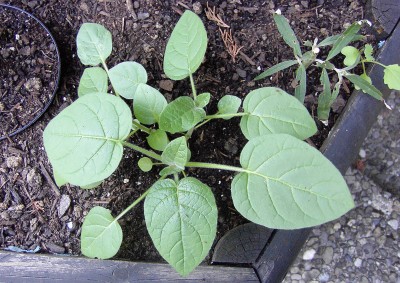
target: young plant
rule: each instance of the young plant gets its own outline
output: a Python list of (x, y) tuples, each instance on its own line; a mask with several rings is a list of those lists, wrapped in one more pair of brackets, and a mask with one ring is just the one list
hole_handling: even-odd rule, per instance
[[(392, 89), (400, 90), (400, 66), (396, 64), (387, 66), (380, 63), (375, 60), (372, 55), (373, 49), (372, 45), (367, 44), (360, 50), (347, 44), (364, 38), (358, 33), (363, 23), (369, 21), (360, 21), (352, 24), (340, 35), (329, 36), (318, 44), (318, 39), (315, 39), (314, 43), (307, 41), (303, 44), (311, 49), (303, 54), (299, 42), (297, 38), (285, 17), (281, 15), (281, 11), (277, 10), (274, 14), (273, 17), (279, 31), (287, 45), (293, 49), (295, 60), (284, 61), (268, 69), (255, 78), (255, 80), (262, 79), (297, 64), (296, 76), (297, 84), (295, 88), (295, 96), (300, 102), (304, 102), (306, 91), (307, 75), (306, 71), (309, 66), (316, 66), (322, 69), (320, 79), (324, 91), (319, 95), (318, 102), (317, 115), (320, 120), (324, 121), (328, 120), (330, 110), (331, 106), (337, 97), (344, 78), (346, 78), (355, 85), (356, 90), (357, 88), (379, 100), (383, 100), (381, 92), (373, 85), (371, 80), (366, 73), (365, 63), (369, 63), (378, 64), (384, 68), (384, 82)], [(343, 64), (347, 67), (341, 69), (334, 66), (330, 61), (341, 52), (345, 57)], [(321, 47), (332, 46), (325, 60), (318, 59), (317, 56)], [(332, 90), (328, 70), (337, 73), (338, 79)], [(364, 71), (362, 75), (357, 75), (349, 72), (361, 63)]]
[[(211, 188), (194, 177), (188, 176), (187, 168), (199, 168), (231, 171), (236, 174), (231, 185), (232, 198), (237, 211), (250, 221), (272, 228), (283, 229), (297, 229), (321, 224), (339, 217), (355, 206), (344, 179), (334, 165), (317, 150), (301, 140), (311, 137), (317, 130), (316, 125), (304, 106), (295, 98), (280, 89), (272, 87), (259, 88), (250, 92), (243, 101), (243, 111), (238, 112), (242, 102), (238, 97), (227, 95), (218, 100), (218, 112), (210, 115), (203, 109), (210, 101), (210, 93), (197, 94), (193, 75), (203, 61), (207, 46), (207, 33), (199, 17), (190, 11), (186, 11), (175, 26), (167, 45), (164, 57), (164, 72), (172, 80), (190, 79), (192, 96), (182, 96), (168, 103), (160, 92), (147, 84), (147, 73), (141, 65), (135, 62), (123, 62), (109, 69), (106, 64), (112, 45), (110, 32), (100, 25), (88, 23), (82, 25), (77, 38), (78, 55), (82, 63), (91, 66), (84, 71), (78, 88), (79, 98), (55, 117), (44, 130), (44, 145), (58, 185), (68, 183), (88, 189), (98, 185), (115, 171), (121, 160), (125, 149), (133, 150), (143, 155), (138, 165), (144, 172), (152, 171), (153, 166), (162, 166), (159, 179), (127, 208), (115, 217), (107, 209), (97, 206), (91, 209), (83, 223), (81, 237), (81, 249), (83, 254), (89, 257), (105, 259), (114, 256), (119, 250), (123, 237), (118, 220), (144, 199), (144, 214), (147, 230), (160, 255), (182, 275), (188, 275), (206, 256), (214, 242), (217, 225), (217, 207)], [(215, 119), (229, 119), (240, 116), (240, 128), (248, 141), (240, 155), (241, 167), (192, 161), (188, 142), (193, 131)], [(139, 131), (145, 132), (150, 149), (135, 144), (135, 134)], [(107, 93), (109, 78), (115, 95)], [(130, 107), (123, 98), (133, 101), (133, 115)], [(177, 137), (170, 141), (170, 133)]]

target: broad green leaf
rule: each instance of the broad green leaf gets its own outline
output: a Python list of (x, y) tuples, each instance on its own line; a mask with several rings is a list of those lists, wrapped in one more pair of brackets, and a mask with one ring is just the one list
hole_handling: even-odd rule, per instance
[(207, 34), (204, 26), (200, 18), (194, 13), (187, 10), (181, 17), (175, 27), (167, 44), (164, 57), (164, 72), (171, 80), (180, 80), (185, 78), (196, 71), (202, 62), (207, 48)]
[(351, 42), (352, 42), (357, 34), (361, 27), (361, 26), (358, 22), (354, 23), (345, 30), (336, 40), (333, 45), (331, 50), (328, 54), (326, 61), (331, 59), (341, 52), (341, 50)]
[(176, 168), (178, 167), (172, 166), (168, 166), (164, 168), (163, 168), (159, 173), (160, 176), (164, 176), (173, 175), (173, 174), (181, 172), (183, 170)]
[(99, 206), (96, 206), (91, 209), (86, 217), (82, 226), (81, 239), (81, 250), (84, 255), (91, 258), (107, 259), (113, 257), (118, 251), (121, 245), (123, 236), (122, 234), (122, 230), (118, 222), (114, 219), (109, 210)]
[(241, 152), (240, 163), (246, 171), (235, 176), (231, 186), (232, 199), (235, 207), (244, 217), (253, 222), (270, 228), (281, 229), (296, 229), (318, 225), (336, 219), (355, 206), (345, 181), (340, 173), (331, 162), (316, 149), (301, 141), (291, 136), (283, 134), (275, 134), (256, 138), (249, 141)]
[(196, 98), (195, 102), (196, 106), (200, 108), (204, 108), (209, 103), (211, 95), (210, 93), (200, 93)]
[(153, 165), (153, 163), (151, 159), (147, 157), (143, 157), (139, 159), (138, 164), (139, 168), (144, 172), (148, 172), (152, 169)]
[(159, 115), (164, 109), (167, 105), (167, 102), (164, 96), (156, 89), (152, 87), (145, 84), (140, 84), (137, 88), (135, 98), (133, 105), (134, 115), (142, 124), (149, 125), (153, 124), (159, 121)]
[(216, 234), (217, 220), (217, 209), (214, 197), (210, 188), (196, 179), (188, 177), (181, 180), (176, 184), (172, 179), (167, 179), (156, 182), (152, 187), (144, 202), (144, 212), (147, 229), (155, 246), (163, 258), (170, 264), (183, 276), (188, 275), (197, 266), (201, 263), (208, 253), (213, 243)]
[(88, 190), (93, 189), (97, 187), (102, 184), (103, 181), (98, 181), (98, 182), (91, 184), (83, 186), (81, 186), (81, 189), (86, 189)]
[(302, 55), (299, 42), (294, 32), (290, 26), (287, 19), (283, 16), (277, 13), (274, 13), (273, 17), (279, 31), (287, 45), (291, 47), (293, 50), (295, 55), (299, 57), (303, 56)]
[(242, 102), (240, 98), (232, 95), (224, 95), (219, 101), (217, 106), (218, 108), (218, 112), (219, 114), (228, 115), (227, 117), (222, 119), (228, 120), (232, 118), (229, 114), (235, 114), (237, 113)]
[(366, 44), (364, 48), (364, 52), (365, 58), (369, 61), (375, 61), (374, 57), (372, 56), (373, 50), (373, 48), (371, 44)]
[(298, 63), (298, 61), (296, 60), (287, 60), (289, 61), (284, 61), (273, 66), (262, 73), (255, 78), (254, 80), (259, 80), (272, 75), (280, 71), (290, 67)]
[(128, 135), (130, 131), (132, 122), (132, 115), (130, 109), (122, 99), (111, 95), (105, 95), (87, 94), (77, 100), (61, 112), (49, 123), (44, 132), (44, 145), (49, 159), (52, 165), (65, 180), (73, 185), (84, 186), (92, 184), (102, 180), (110, 176), (116, 169), (122, 157), (123, 149), (122, 142)]
[(345, 75), (345, 77), (350, 80), (353, 84), (357, 86), (365, 93), (366, 93), (379, 100), (383, 100), (382, 93), (374, 86), (370, 83), (364, 79), (357, 75), (352, 74), (349, 74)]
[(251, 91), (245, 98), (243, 106), (245, 112), (250, 114), (241, 118), (240, 127), (243, 133), (248, 140), (262, 135), (282, 133), (289, 134), (302, 140), (307, 138), (316, 133), (317, 128), (313, 119), (309, 114), (306, 108), (294, 97), (288, 94), (284, 91), (278, 88), (270, 87), (266, 87)]
[(296, 88), (295, 89), (295, 96), (301, 103), (305, 103), (304, 102), (306, 91), (306, 82), (307, 84), (306, 70), (305, 66), (302, 64), (301, 64), (296, 71), (296, 79), (298, 82), (298, 84)]
[(345, 46), (341, 51), (342, 54), (345, 55), (345, 58), (343, 62), (345, 66), (351, 66), (355, 64), (356, 64), (360, 57), (360, 53), (358, 49), (352, 46)]
[(167, 165), (173, 166), (180, 170), (180, 171), (184, 170), (185, 164), (186, 164), (189, 152), (186, 141), (185, 137), (180, 137), (173, 140), (167, 145), (162, 154), (161, 157), (162, 162)]
[[(365, 80), (370, 84), (372, 85), (372, 79), (365, 73), (364, 73), (360, 75), (360, 79), (361, 78)], [(360, 90), (360, 88), (356, 85), (354, 85), (354, 86), (356, 90)]]
[(303, 42), (303, 45), (309, 47), (313, 47), (313, 42), (309, 41), (311, 40), (307, 40)]
[(332, 35), (334, 36), (330, 36), (321, 41), (321, 42), (316, 46), (321, 47), (332, 45), (336, 42), (340, 35)]
[(107, 93), (108, 87), (108, 78), (107, 74), (104, 69), (103, 69), (99, 67), (92, 67), (90, 68), (86, 68), (84, 71), (79, 83), (78, 90), (78, 96), (80, 97), (86, 94), (99, 92), (102, 93)]
[(331, 90), (329, 78), (328, 74), (325, 68), (322, 71), (320, 78), (320, 81), (323, 87), (323, 92), (319, 95), (318, 100), (318, 105), (317, 109), (318, 119), (322, 120), (323, 121), (328, 120), (330, 111), (331, 103), (332, 105), (333, 101), (331, 98), (332, 95)]
[(147, 73), (143, 66), (136, 62), (127, 61), (129, 62), (123, 62), (117, 65), (109, 70), (109, 77), (115, 91), (122, 96), (127, 99), (134, 99), (139, 86), (147, 82)]
[(54, 166), (53, 168), (53, 174), (55, 182), (58, 187), (60, 187), (68, 183), (68, 181), (67, 181), (59, 174), (57, 170), (54, 169)]
[(112, 51), (112, 37), (110, 32), (105, 28), (101, 25), (93, 23), (84, 23), (80, 28), (77, 37), (77, 54), (82, 64), (87, 65), (95, 66), (101, 63), (104, 63)]
[(167, 105), (161, 114), (159, 120), (159, 127), (163, 130), (174, 134), (174, 133), (187, 131), (194, 127), (198, 123), (205, 119), (206, 114), (204, 109), (197, 107), (193, 99), (189, 97), (185, 96), (183, 97), (179, 97)]
[(146, 138), (149, 145), (152, 148), (159, 151), (163, 151), (169, 142), (169, 139), (165, 131), (158, 129), (156, 130), (151, 132)]
[(400, 90), (400, 66), (397, 64), (392, 64), (394, 65), (389, 65), (385, 67), (384, 72), (384, 83), (387, 84), (390, 89), (393, 89)]

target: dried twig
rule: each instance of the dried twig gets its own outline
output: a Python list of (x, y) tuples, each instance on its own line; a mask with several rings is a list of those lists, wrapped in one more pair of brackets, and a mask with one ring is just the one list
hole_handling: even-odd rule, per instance
[(50, 186), (53, 190), (57, 197), (60, 197), (60, 192), (57, 186), (54, 182), (53, 180), (42, 163), (40, 161), (40, 169), (42, 173), (45, 177)]
[(225, 28), (230, 28), (230, 26), (225, 23), (222, 19), (220, 15), (216, 13), (215, 6), (212, 8), (209, 7), (207, 1), (207, 7), (205, 11), (206, 17), (210, 20), (214, 22), (219, 26)]
[(236, 58), (238, 54), (243, 47), (244, 46), (238, 46), (233, 37), (232, 38), (232, 34), (231, 29), (225, 30), (227, 29), (222, 30), (221, 27), (219, 30), (221, 34), (222, 38), (223, 41), (228, 53), (231, 55), (233, 62), (236, 62)]

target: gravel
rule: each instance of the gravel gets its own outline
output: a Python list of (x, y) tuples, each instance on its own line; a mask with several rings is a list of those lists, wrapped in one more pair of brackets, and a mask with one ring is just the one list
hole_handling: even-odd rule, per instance
[(393, 108), (392, 112), (386, 109), (380, 114), (376, 123), (370, 132), (359, 153), (359, 158), (365, 165), (365, 170), (361, 172), (352, 168), (348, 170), (345, 177), (355, 201), (355, 208), (339, 219), (318, 227), (314, 228), (306, 244), (291, 268), (283, 282), (362, 282), (369, 283), (387, 282), (400, 283), (400, 245), (399, 236), (400, 204), (400, 94), (391, 93), (387, 103)]

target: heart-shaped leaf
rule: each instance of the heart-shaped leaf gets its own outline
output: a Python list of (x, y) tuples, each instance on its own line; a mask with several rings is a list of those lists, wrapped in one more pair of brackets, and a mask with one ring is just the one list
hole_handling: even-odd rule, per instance
[(128, 135), (130, 131), (132, 123), (132, 115), (130, 109), (122, 99), (111, 95), (105, 95), (87, 94), (76, 101), (66, 108), (49, 123), (44, 132), (44, 144), (49, 160), (60, 176), (65, 180), (72, 184), (80, 186), (84, 186), (95, 183), (104, 179), (111, 175), (117, 167), (122, 157), (123, 149), (122, 142)]
[[(221, 114), (235, 114), (237, 113), (242, 101), (241, 100), (241, 99), (235, 96), (229, 95), (224, 95), (219, 101), (217, 106), (218, 108), (218, 113)], [(232, 118), (232, 117), (227, 117), (222, 119), (228, 120)]]
[(351, 66), (357, 63), (360, 58), (360, 53), (358, 49), (352, 46), (345, 46), (341, 51), (342, 54), (345, 55), (345, 58), (343, 63), (347, 66)]
[(216, 234), (217, 218), (217, 210), (214, 197), (210, 188), (196, 179), (188, 177), (181, 180), (176, 184), (172, 179), (167, 179), (156, 182), (152, 187), (145, 200), (144, 207), (144, 211), (146, 226), (155, 246), (163, 258), (177, 270), (183, 276), (188, 275), (207, 255), (213, 243)]
[(99, 206), (96, 206), (91, 209), (86, 217), (82, 226), (81, 239), (81, 250), (84, 255), (92, 258), (107, 259), (113, 257), (118, 251), (121, 245), (123, 236), (122, 234), (122, 230), (118, 222), (114, 219), (109, 210)]
[(183, 97), (179, 97), (175, 100), (168, 104), (163, 111), (160, 116), (159, 123), (160, 129), (174, 134), (174, 133), (187, 131), (194, 127), (198, 123), (205, 119), (206, 114), (204, 109), (197, 107), (193, 99), (189, 97), (185, 96)]
[(319, 151), (305, 143), (291, 136), (283, 134), (276, 134), (252, 139), (246, 145), (241, 153), (240, 162), (245, 171), (235, 176), (231, 186), (232, 196), (235, 208), (245, 217), (253, 222), (270, 228), (283, 229), (295, 229), (314, 226), (336, 219), (355, 206), (345, 181), (340, 173), (331, 162), (322, 155)]
[(186, 141), (185, 137), (181, 137), (175, 139), (168, 144), (164, 150), (161, 156), (162, 161), (163, 163), (168, 165), (173, 166), (180, 170), (184, 170), (185, 165), (187, 161), (189, 152)]
[(87, 94), (92, 93), (107, 93), (108, 87), (108, 78), (107, 74), (104, 69), (103, 69), (99, 67), (92, 67), (90, 68), (86, 68), (80, 80), (78, 88), (78, 96), (80, 97)]
[(200, 108), (204, 108), (209, 103), (211, 95), (210, 93), (200, 93), (196, 98), (195, 102), (196, 106)]
[(251, 91), (246, 97), (243, 104), (244, 112), (249, 113), (248, 115), (242, 117), (240, 124), (240, 128), (247, 139), (252, 139), (252, 138), (267, 134), (284, 133), (289, 134), (300, 139), (305, 139), (313, 135), (317, 130), (315, 123), (305, 107), (297, 99), (278, 88), (270, 87), (266, 87)]
[(133, 108), (135, 117), (139, 120), (142, 124), (149, 125), (153, 124), (159, 121), (159, 116), (167, 105), (167, 102), (164, 96), (156, 89), (152, 87), (145, 84), (140, 84), (137, 88), (134, 101)]
[(169, 142), (169, 139), (165, 131), (158, 129), (156, 130), (151, 132), (146, 138), (149, 145), (152, 148), (159, 151), (164, 151), (165, 148)]
[(185, 78), (196, 71), (202, 62), (207, 48), (207, 34), (201, 19), (194, 13), (187, 10), (181, 17), (175, 27), (167, 44), (164, 57), (164, 72), (171, 80), (180, 80)]
[(101, 63), (104, 63), (112, 51), (112, 37), (110, 32), (105, 28), (101, 25), (93, 23), (84, 23), (80, 28), (77, 37), (77, 54), (82, 64), (87, 65), (95, 66)]
[(143, 66), (136, 62), (127, 61), (129, 62), (123, 62), (110, 69), (109, 72), (110, 80), (112, 84), (115, 91), (122, 96), (127, 99), (134, 99), (136, 91), (141, 84), (145, 84), (147, 81), (147, 73)]
[(392, 64), (394, 65), (388, 65), (384, 70), (384, 83), (387, 84), (390, 89), (393, 89), (400, 90), (400, 65), (396, 64)]

